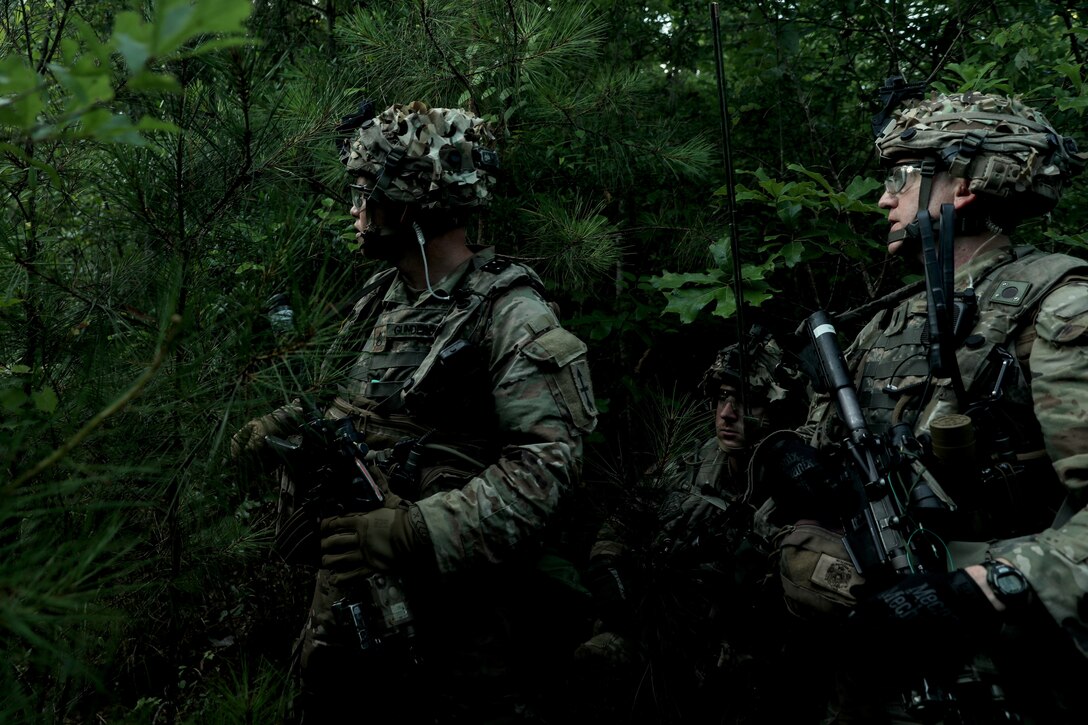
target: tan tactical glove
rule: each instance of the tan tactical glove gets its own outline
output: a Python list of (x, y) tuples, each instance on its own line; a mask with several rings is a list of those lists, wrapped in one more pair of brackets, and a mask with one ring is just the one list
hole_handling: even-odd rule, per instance
[[(328, 518), (321, 521), (321, 567), (331, 571), (329, 580), (335, 587), (354, 583), (376, 572), (386, 572), (396, 567), (403, 569), (426, 542), (418, 532), (422, 521), (417, 509), (405, 507), (379, 509), (365, 513), (356, 513)], [(413, 526), (410, 518), (418, 518)]]
[(282, 436), (289, 435), (296, 431), (302, 421), (303, 409), (298, 399), (264, 416), (251, 420), (235, 433), (230, 442), (230, 455), (232, 460), (259, 458), (265, 450), (266, 444), (265, 438), (269, 435)]
[[(639, 663), (639, 652), (633, 642), (614, 632), (608, 631), (599, 631), (591, 638), (577, 647), (574, 653), (574, 659), (580, 665), (587, 668), (624, 668)], [(602, 626), (599, 620), (594, 629), (598, 630)]]

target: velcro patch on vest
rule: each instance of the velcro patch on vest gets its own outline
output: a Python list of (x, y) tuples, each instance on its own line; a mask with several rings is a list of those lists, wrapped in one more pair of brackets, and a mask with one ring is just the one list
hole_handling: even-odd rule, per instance
[(587, 348), (585, 344), (570, 332), (560, 327), (555, 327), (536, 338), (521, 349), (525, 356), (538, 362), (559, 368), (565, 367), (577, 358), (585, 354)]
[(494, 274), (498, 274), (508, 268), (512, 264), (512, 260), (497, 257), (490, 260), (480, 267), (481, 270)]
[(391, 368), (418, 368), (426, 358), (429, 351), (425, 350), (415, 351), (383, 352), (372, 354), (370, 362), (371, 371), (385, 370)]
[(1012, 306), (1018, 306), (1022, 303), (1032, 286), (1031, 282), (1011, 280), (1003, 280), (996, 287), (990, 297), (990, 301), (995, 303)]
[(910, 301), (907, 300), (892, 311), (891, 317), (884, 331), (884, 336), (889, 337), (900, 334), (905, 329), (906, 323), (910, 313)]
[(814, 584), (829, 590), (837, 592), (843, 596), (853, 598), (850, 591), (853, 586), (862, 584), (864, 580), (856, 571), (850, 562), (832, 556), (825, 553), (820, 555), (810, 579)]

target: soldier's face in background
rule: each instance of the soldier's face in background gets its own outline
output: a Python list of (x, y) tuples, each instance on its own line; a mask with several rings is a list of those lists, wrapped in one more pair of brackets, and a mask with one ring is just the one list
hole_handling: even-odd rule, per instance
[(715, 425), (716, 435), (720, 448), (729, 451), (740, 451), (748, 446), (750, 436), (755, 435), (758, 421), (762, 420), (765, 411), (763, 406), (750, 404), (747, 411), (740, 405), (739, 392), (731, 384), (721, 384), (715, 400)]

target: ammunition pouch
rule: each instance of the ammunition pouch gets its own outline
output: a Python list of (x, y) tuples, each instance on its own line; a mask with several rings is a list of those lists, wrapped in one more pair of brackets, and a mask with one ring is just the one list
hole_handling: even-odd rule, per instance
[(857, 601), (850, 589), (865, 582), (852, 563), (842, 540), (842, 533), (833, 531), (815, 522), (800, 522), (782, 532), (779, 545), (780, 555), (780, 574), (787, 606), (792, 613), (803, 618), (815, 615), (845, 614)]
[(947, 528), (940, 532), (947, 537), (974, 540), (1006, 539), (1036, 532), (1049, 526), (1066, 493), (1046, 453), (1041, 433), (1030, 404), (1023, 404), (1017, 399), (1025, 387), (1017, 385), (996, 401), (983, 401), (969, 407), (966, 415), (949, 415), (936, 418), (931, 422), (930, 444), (932, 455), (927, 458), (927, 466), (953, 492), (957, 509)]

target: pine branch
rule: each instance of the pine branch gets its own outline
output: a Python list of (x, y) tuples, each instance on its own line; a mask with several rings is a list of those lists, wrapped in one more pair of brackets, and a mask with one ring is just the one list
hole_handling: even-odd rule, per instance
[(180, 329), (182, 320), (180, 316), (175, 314), (171, 318), (164, 338), (147, 369), (124, 394), (89, 420), (84, 426), (52, 453), (29, 470), (23, 473), (5, 487), (5, 492), (9, 494), (24, 483), (40, 474), (61, 460), (107, 420), (114, 415), (120, 412), (139, 395), (154, 376), (165, 360)]

